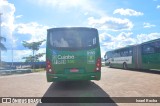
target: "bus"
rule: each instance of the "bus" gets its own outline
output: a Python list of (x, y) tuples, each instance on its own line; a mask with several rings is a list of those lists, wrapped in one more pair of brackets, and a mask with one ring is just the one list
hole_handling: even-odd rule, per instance
[(157, 39), (146, 42), (136, 45), (132, 45), (125, 47), (117, 49), (111, 51), (107, 51), (104, 57), (105, 59), (105, 65), (111, 67), (127, 69), (129, 68), (136, 69), (144, 69), (155, 70), (159, 70), (160, 68), (160, 38), (158, 39)]
[(70, 81), (79, 80), (100, 80), (101, 76), (101, 54), (100, 50), (99, 37), (98, 30), (94, 28), (82, 27), (64, 27), (60, 28), (52, 28), (47, 30), (46, 59), (46, 74), (47, 80), (48, 82), (61, 81), (67, 81), (72, 80)]

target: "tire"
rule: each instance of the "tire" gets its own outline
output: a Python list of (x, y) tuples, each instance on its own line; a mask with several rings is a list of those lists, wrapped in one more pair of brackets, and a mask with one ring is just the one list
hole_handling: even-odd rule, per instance
[(109, 64), (109, 68), (112, 68), (112, 66), (110, 62)]
[(124, 70), (128, 69), (127, 64), (125, 63), (123, 63), (123, 69), (126, 69)]

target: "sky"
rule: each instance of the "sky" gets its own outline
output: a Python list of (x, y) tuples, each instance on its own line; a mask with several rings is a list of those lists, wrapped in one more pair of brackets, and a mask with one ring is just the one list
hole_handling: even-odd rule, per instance
[[(13, 58), (14, 62), (20, 62), (25, 61), (21, 58), (32, 54), (32, 51), (28, 49), (23, 47), (22, 41), (26, 41), (30, 42), (43, 40), (46, 39), (47, 29), (57, 27), (90, 27), (97, 28), (99, 33), (101, 52), (101, 57), (103, 57), (106, 51), (111, 50), (129, 45), (138, 44), (151, 40), (155, 39), (160, 38), (160, 0), (0, 0), (0, 13), (2, 13), (1, 20), (1, 36), (6, 37), (6, 42), (1, 42), (7, 47), (7, 51), (2, 51), (2, 61), (11, 62)], [(40, 46), (40, 50), (35, 53), (45, 53), (46, 41)], [(45, 55), (40, 60), (45, 62)], [(12, 48), (13, 50), (13, 57), (12, 56)]]

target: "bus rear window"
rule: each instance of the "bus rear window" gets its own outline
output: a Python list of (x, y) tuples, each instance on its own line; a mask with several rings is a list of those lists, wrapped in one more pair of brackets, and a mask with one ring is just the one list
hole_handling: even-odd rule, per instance
[(76, 29), (68, 29), (64, 30), (56, 30), (50, 31), (48, 32), (49, 44), (51, 47), (58, 48), (79, 48), (92, 47), (96, 45), (98, 41), (97, 37), (98, 35), (95, 30), (82, 30), (78, 29), (80, 30)]

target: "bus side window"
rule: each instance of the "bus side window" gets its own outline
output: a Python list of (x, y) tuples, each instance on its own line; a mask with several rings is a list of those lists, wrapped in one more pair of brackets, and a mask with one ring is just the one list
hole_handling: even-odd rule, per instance
[(160, 53), (160, 41), (158, 41), (154, 43), (155, 51), (156, 53)]
[(93, 38), (93, 45), (97, 44), (96, 43), (96, 38)]
[(113, 52), (109, 52), (108, 54), (108, 58), (113, 58), (113, 54), (114, 56)]
[(120, 55), (122, 58), (123, 56), (123, 52), (121, 50)]
[(113, 57), (116, 57), (116, 52), (114, 50), (113, 55)]
[(124, 51), (125, 50), (121, 50), (120, 54), (122, 58), (123, 57), (125, 56)]
[(132, 56), (132, 49), (129, 49), (129, 56)]
[(128, 56), (128, 50), (125, 50), (124, 52), (124, 56)]
[(53, 38), (51, 31), (49, 34), (50, 39), (49, 37), (50, 42), (49, 40), (51, 46), (54, 46), (53, 40), (52, 36)]
[(89, 47), (95, 44), (95, 41), (93, 37), (92, 36), (88, 36), (88, 38), (87, 39), (85, 37), (85, 40), (87, 40), (87, 43), (88, 48)]
[(145, 44), (147, 45), (143, 45), (142, 50), (143, 50), (142, 53), (144, 54), (148, 54), (156, 52), (155, 51), (154, 47), (152, 46), (150, 45), (152, 44)]
[(61, 38), (59, 44), (60, 47), (69, 47), (69, 45), (67, 41), (62, 37)]
[(119, 55), (118, 51), (115, 51), (115, 53), (114, 57), (119, 57)]

